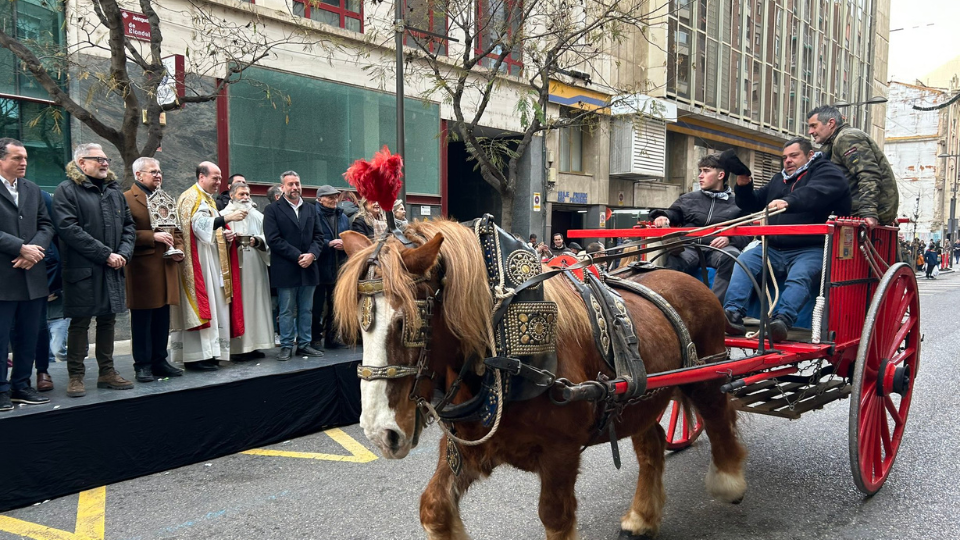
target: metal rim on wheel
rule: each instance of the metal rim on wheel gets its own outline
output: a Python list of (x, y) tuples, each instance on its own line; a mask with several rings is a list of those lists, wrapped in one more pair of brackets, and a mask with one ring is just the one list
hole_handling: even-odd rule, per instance
[(851, 469), (856, 486), (865, 494), (872, 495), (882, 487), (894, 463), (901, 441), (909, 410), (920, 355), (919, 298), (915, 274), (906, 263), (897, 263), (885, 273), (876, 290), (865, 320), (854, 368), (849, 420), (849, 446)]
[(676, 451), (690, 447), (703, 431), (703, 423), (701, 417), (689, 404), (686, 400), (674, 395), (663, 412), (659, 416), (658, 421), (664, 429), (666, 434), (666, 449)]

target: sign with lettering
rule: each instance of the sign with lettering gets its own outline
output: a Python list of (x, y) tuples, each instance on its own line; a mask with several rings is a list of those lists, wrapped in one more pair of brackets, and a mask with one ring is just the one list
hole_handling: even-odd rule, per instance
[(575, 204), (588, 204), (588, 193), (584, 192), (574, 192), (559, 190), (557, 193), (557, 202)]
[(143, 14), (131, 11), (121, 9), (124, 33), (125, 36), (142, 41), (151, 41), (151, 27), (148, 18)]

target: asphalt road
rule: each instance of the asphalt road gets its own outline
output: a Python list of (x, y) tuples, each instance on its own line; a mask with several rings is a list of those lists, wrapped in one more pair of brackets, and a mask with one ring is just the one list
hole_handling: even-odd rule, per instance
[[(749, 488), (743, 503), (735, 507), (711, 500), (702, 485), (709, 459), (709, 442), (703, 437), (691, 449), (668, 455), (665, 481), (668, 497), (660, 539), (952, 539), (960, 537), (960, 425), (957, 421), (960, 381), (956, 361), (960, 340), (956, 307), (960, 302), (960, 274), (946, 274), (936, 281), (920, 279), (923, 343), (921, 364), (903, 444), (888, 482), (876, 496), (864, 499), (855, 487), (850, 475), (847, 445), (848, 399), (794, 421), (751, 415), (741, 416), (742, 436), (750, 452), (745, 470)], [(80, 538), (132, 539), (176, 538), (193, 539), (308, 539), (339, 540), (423, 538), (418, 519), (418, 498), (437, 463), (439, 431), (434, 427), (426, 431), (419, 447), (402, 461), (381, 460), (351, 444), (349, 438), (372, 450), (356, 425), (337, 432), (317, 434), (269, 447), (274, 450), (305, 453), (297, 457), (240, 454), (110, 486), (105, 488), (105, 519), (97, 529), (97, 492), (86, 493), (78, 511), (79, 494), (0, 515), (0, 540), (11, 538), (59, 539)], [(535, 510), (539, 487), (535, 476), (504, 468), (473, 487), (461, 506), (467, 529), (475, 539), (540, 539), (545, 537)], [(607, 446), (587, 450), (577, 488), (579, 528), (583, 539), (616, 539), (620, 517), (633, 495), (637, 466), (623, 440), (624, 467), (614, 469)]]

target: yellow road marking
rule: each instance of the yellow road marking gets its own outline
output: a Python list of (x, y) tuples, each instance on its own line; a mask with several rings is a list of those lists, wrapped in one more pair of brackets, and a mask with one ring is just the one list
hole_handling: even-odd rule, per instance
[(69, 532), (6, 516), (0, 515), (0, 532), (5, 532), (36, 540), (105, 540), (105, 504), (106, 486), (79, 493), (75, 532)]
[(323, 432), (326, 434), (348, 451), (352, 455), (343, 455), (307, 452), (287, 451), (267, 449), (254, 449), (243, 452), (243, 454), (254, 455), (292, 458), (322, 460), (357, 463), (367, 463), (377, 459), (377, 456), (339, 428), (332, 428)]

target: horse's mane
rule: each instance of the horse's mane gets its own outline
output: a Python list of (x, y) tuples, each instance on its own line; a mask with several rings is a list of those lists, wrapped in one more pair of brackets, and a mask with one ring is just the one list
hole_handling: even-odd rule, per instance
[[(461, 352), (466, 356), (473, 354), (484, 356), (489, 349), (493, 301), (490, 294), (486, 269), (479, 243), (472, 230), (449, 218), (412, 222), (404, 232), (406, 237), (419, 246), (440, 232), (445, 237), (439, 252), (445, 279), (443, 298), (447, 328), (462, 342)], [(350, 257), (340, 270), (334, 297), (334, 310), (341, 335), (349, 344), (355, 342), (359, 332), (357, 282), (365, 277), (366, 260), (376, 246), (369, 246)], [(419, 313), (415, 305), (413, 277), (406, 271), (401, 258), (402, 245), (394, 238), (389, 238), (380, 251), (379, 260), (385, 295), (390, 303), (414, 319), (411, 324), (419, 325)], [(582, 303), (570, 287), (551, 279), (544, 283), (547, 299), (558, 303), (558, 348), (590, 336), (590, 326)], [(436, 265), (429, 273), (437, 271)]]

